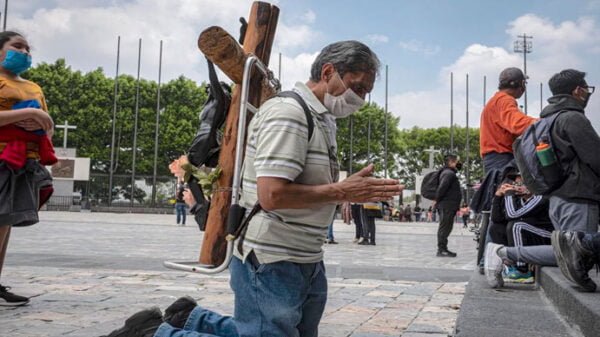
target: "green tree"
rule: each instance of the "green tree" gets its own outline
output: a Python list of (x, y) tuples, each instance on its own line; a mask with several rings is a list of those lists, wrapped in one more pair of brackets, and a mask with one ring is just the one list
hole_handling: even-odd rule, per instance
[(441, 154), (436, 155), (434, 159), (434, 167), (442, 167), (444, 154), (451, 152), (458, 154), (463, 164), (463, 168), (459, 175), (465, 182), (467, 169), (469, 169), (471, 181), (475, 181), (482, 176), (482, 163), (479, 154), (479, 129), (469, 129), (469, 159), (467, 163), (466, 140), (466, 128), (455, 126), (454, 131), (454, 140), (455, 150), (450, 149), (450, 128), (446, 127), (428, 129), (424, 129), (417, 127), (410, 129), (400, 131), (400, 137), (402, 146), (398, 156), (400, 163), (400, 177), (406, 183), (408, 188), (411, 189), (415, 187), (415, 177), (428, 167), (429, 163), (429, 153), (424, 151), (431, 146), (438, 150), (441, 150)]
[[(371, 103), (366, 105), (350, 117), (337, 120), (337, 132), (338, 154), (341, 170), (349, 171), (350, 155), (350, 119), (352, 119), (353, 128), (352, 137), (352, 149), (353, 155), (352, 168), (352, 172), (357, 172), (369, 163), (374, 163), (377, 175), (383, 176), (385, 167), (385, 124), (386, 118), (388, 123), (388, 176), (398, 178), (399, 167), (396, 158), (396, 154), (401, 150), (400, 131), (398, 128), (399, 118), (395, 117), (390, 113), (386, 115), (384, 110), (375, 103)], [(369, 120), (370, 122), (370, 138), (369, 135)]]

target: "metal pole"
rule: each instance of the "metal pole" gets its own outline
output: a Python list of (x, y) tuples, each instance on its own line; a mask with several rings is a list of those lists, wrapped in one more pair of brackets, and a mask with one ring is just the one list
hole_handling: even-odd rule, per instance
[(469, 200), (469, 194), (468, 187), (470, 184), (470, 146), (469, 139), (470, 141), (469, 132), (469, 76), (470, 75), (466, 74), (466, 166), (466, 182), (467, 186), (466, 193), (466, 200), (467, 204)]
[(138, 58), (137, 77), (136, 86), (135, 109), (134, 130), (134, 134), (132, 152), (132, 165), (131, 188), (131, 195), (130, 204), (133, 208), (134, 200), (135, 178), (135, 170), (137, 147), (137, 132), (138, 122), (139, 106), (140, 74), (141, 54), (142, 42), (142, 38), (139, 39)]
[(112, 202), (113, 176), (115, 169), (114, 161), (115, 151), (115, 134), (116, 124), (118, 87), (119, 66), (120, 52), (120, 37), (118, 35), (116, 68), (114, 88), (113, 107), (112, 129), (111, 146), (110, 162), (109, 179), (108, 202), (108, 206), (111, 206)]
[(543, 109), (543, 84), (544, 83), (540, 82), (540, 113)]
[[(524, 73), (526, 80), (527, 78), (527, 64), (526, 60), (527, 50), (527, 40), (526, 42), (527, 37), (526, 34), (523, 34), (523, 39), (524, 51), (523, 56), (524, 54)], [(526, 116), (528, 114), (527, 95), (527, 90), (525, 90), (524, 95), (524, 111)]]
[(282, 61), (282, 54), (280, 51), (279, 55), (278, 70), (278, 79), (281, 83), (281, 77), (282, 63), (281, 65)]
[(451, 72), (450, 85), (450, 136), (450, 147), (451, 151), (454, 151), (454, 131), (453, 110), (453, 72)]
[(3, 15), (3, 31), (6, 31), (7, 21), (7, 16), (8, 4), (8, 0), (5, 0), (5, 3)]
[(385, 91), (385, 115), (384, 113), (385, 120), (385, 125), (384, 144), (385, 152), (384, 150), (385, 160), (384, 165), (385, 169), (385, 173), (384, 176), (387, 180), (388, 176), (388, 65), (386, 65)]
[(370, 141), (371, 139), (371, 118), (369, 115), (368, 120), (368, 140), (367, 138), (368, 146), (367, 163), (370, 163), (371, 161)]
[(353, 165), (352, 167), (353, 161), (353, 115), (350, 115), (349, 118), (350, 143), (349, 158), (349, 163), (348, 172), (350, 176), (353, 172)]
[(156, 117), (155, 132), (154, 156), (153, 171), (152, 196), (152, 206), (155, 206), (156, 196), (156, 189), (157, 167), (158, 148), (159, 140), (159, 132), (160, 110), (160, 94), (161, 80), (162, 64), (162, 60), (163, 40), (160, 41), (159, 62), (158, 78), (157, 97)]
[(484, 108), (487, 102), (486, 101), (486, 77), (484, 74), (483, 81), (483, 104)]

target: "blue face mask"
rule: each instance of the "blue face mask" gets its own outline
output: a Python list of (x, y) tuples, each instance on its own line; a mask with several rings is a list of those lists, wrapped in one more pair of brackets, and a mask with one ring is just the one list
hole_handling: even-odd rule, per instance
[(13, 50), (8, 50), (5, 58), (0, 64), (3, 68), (12, 73), (16, 75), (19, 75), (30, 67), (32, 62), (32, 59), (30, 55)]

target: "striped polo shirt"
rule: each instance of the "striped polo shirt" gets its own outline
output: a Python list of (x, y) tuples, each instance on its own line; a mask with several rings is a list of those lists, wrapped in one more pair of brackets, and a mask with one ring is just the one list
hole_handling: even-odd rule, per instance
[[(299, 184), (314, 185), (334, 183), (333, 170), (339, 170), (337, 159), (333, 156), (336, 152), (335, 133), (335, 121), (333, 117), (305, 84), (298, 82), (293, 89), (301, 96), (312, 111), (312, 115), (315, 126), (312, 137), (308, 141), (308, 126), (306, 116), (301, 106), (293, 98), (275, 97), (270, 99), (263, 104), (250, 122), (249, 127), (242, 178), (242, 188), (241, 203), (247, 210), (251, 209), (257, 200), (257, 177), (274, 177), (286, 179)], [(327, 204), (305, 209), (280, 209), (272, 211), (261, 211), (251, 219), (243, 242), (243, 255), (236, 249), (235, 255), (244, 260), (250, 252), (254, 251), (260, 263), (271, 263), (279, 261), (287, 261), (299, 263), (312, 263), (321, 261), (323, 257), (322, 246), (326, 237), (328, 225), (332, 222), (336, 204)]]

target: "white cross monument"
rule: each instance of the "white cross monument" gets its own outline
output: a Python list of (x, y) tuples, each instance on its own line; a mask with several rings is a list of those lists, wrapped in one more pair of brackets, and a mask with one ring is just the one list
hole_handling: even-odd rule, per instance
[(67, 149), (67, 144), (68, 130), (71, 129), (76, 129), (77, 127), (73, 125), (69, 125), (68, 122), (69, 121), (65, 121), (64, 125), (55, 125), (55, 128), (60, 128), (64, 129), (63, 142), (63, 148)]
[(441, 150), (438, 150), (434, 149), (434, 146), (430, 146), (429, 149), (425, 149), (424, 152), (429, 152), (429, 169), (433, 169), (434, 167), (434, 155), (437, 153), (441, 153)]

